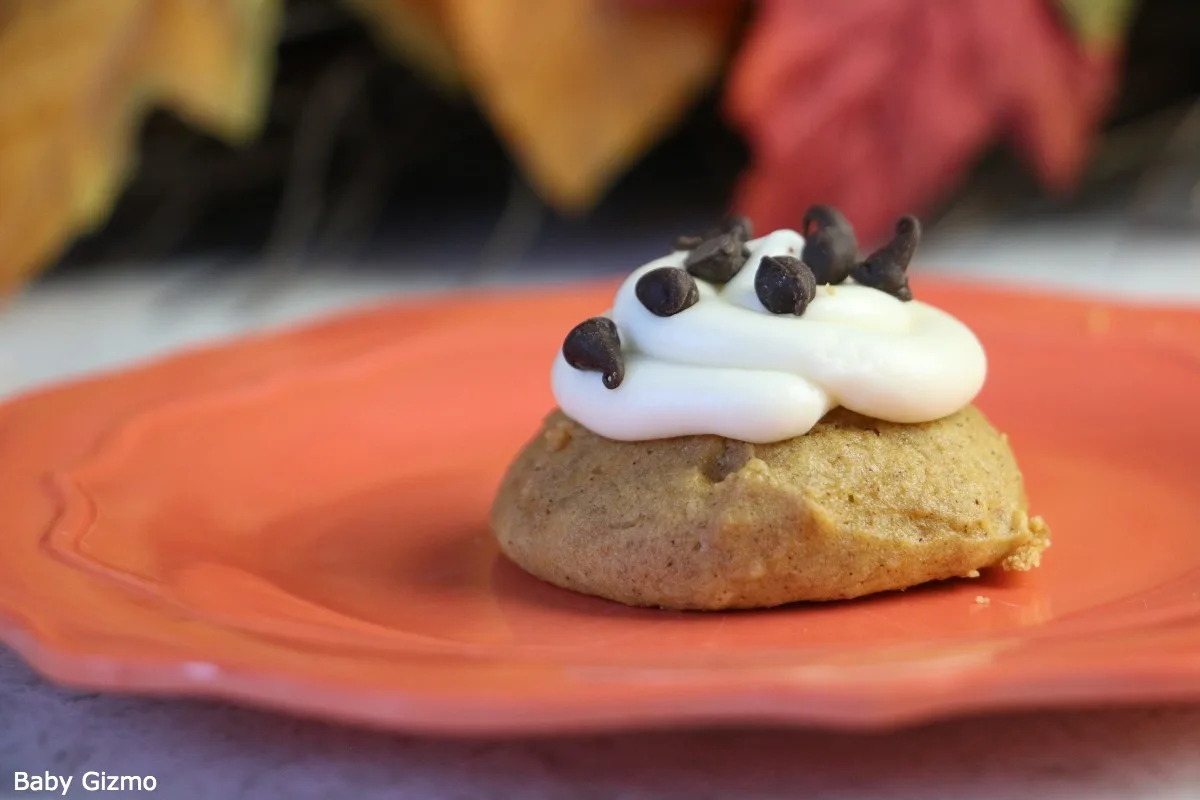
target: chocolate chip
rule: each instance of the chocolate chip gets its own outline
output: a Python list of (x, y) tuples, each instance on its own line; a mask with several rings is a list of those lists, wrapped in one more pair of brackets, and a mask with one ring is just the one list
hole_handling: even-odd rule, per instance
[(809, 208), (803, 219), (803, 233), (806, 241), (801, 258), (810, 268), (818, 285), (842, 283), (849, 275), (856, 262), (858, 254), (856, 237), (852, 226), (837, 209), (826, 205), (816, 205)]
[(584, 321), (573, 328), (565, 339), (562, 350), (565, 361), (575, 369), (602, 372), (604, 385), (611, 390), (617, 388), (624, 379), (624, 367), (619, 336), (615, 323), (608, 318), (596, 317)]
[(665, 317), (672, 316), (690, 307), (699, 301), (699, 292), (695, 280), (685, 270), (671, 267), (662, 267), (648, 272), (639, 279), (635, 288), (636, 295), (641, 303), (656, 316)]
[(751, 221), (747, 217), (734, 215), (723, 221), (720, 232), (734, 235), (743, 241), (747, 241), (753, 237), (753, 226)]
[(756, 294), (765, 308), (772, 313), (802, 315), (815, 295), (816, 289), (816, 282), (811, 270), (801, 260), (788, 256), (765, 256), (761, 260), (754, 282)]
[(921, 238), (921, 225), (915, 217), (905, 216), (896, 223), (894, 236), (890, 242), (874, 252), (854, 268), (852, 275), (856, 282), (889, 293), (903, 301), (909, 301), (913, 297), (907, 280), (907, 269)]
[(802, 233), (806, 236), (810, 235), (817, 230), (827, 228), (851, 228), (850, 224), (846, 217), (835, 207), (823, 204), (818, 204), (808, 207), (803, 218), (803, 228)]
[(729, 216), (718, 226), (701, 235), (687, 235), (676, 237), (675, 244), (675, 250), (693, 250), (707, 240), (715, 238), (725, 234), (730, 234), (744, 242), (753, 237), (753, 226), (748, 218), (740, 216)]
[(690, 252), (685, 261), (684, 266), (691, 275), (706, 281), (717, 284), (724, 284), (733, 278), (743, 267), (748, 254), (744, 241), (733, 234), (725, 233), (706, 240)]

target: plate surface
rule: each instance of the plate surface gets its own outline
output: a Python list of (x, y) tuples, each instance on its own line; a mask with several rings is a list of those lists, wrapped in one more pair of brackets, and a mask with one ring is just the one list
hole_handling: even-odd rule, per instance
[(1200, 311), (1129, 307), (927, 282), (916, 286), (922, 297), (957, 314), (974, 328), (988, 349), (991, 374), (979, 404), (1010, 438), (1025, 473), (1034, 512), (1046, 517), (1055, 537), (1042, 568), (1026, 575), (990, 574), (852, 602), (723, 614), (690, 614), (630, 609), (543, 585), (500, 558), (485, 526), (488, 507), (505, 465), (550, 408), (548, 363), (570, 325), (606, 306), (613, 286), (433, 301), (378, 310), (185, 355), (139, 369), (39, 392), (0, 409), (0, 635), (49, 678), (76, 686), (217, 697), (402, 730), (523, 733), (727, 721), (766, 721), (872, 728), (967, 711), (1036, 705), (1200, 699), (1200, 428)]

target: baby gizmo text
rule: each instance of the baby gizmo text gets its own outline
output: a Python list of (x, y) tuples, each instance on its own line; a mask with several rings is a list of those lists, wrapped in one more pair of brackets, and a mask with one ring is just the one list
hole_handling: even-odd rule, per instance
[(100, 771), (89, 771), (82, 774), (76, 783), (75, 776), (69, 775), (62, 776), (44, 772), (40, 774), (15, 771), (13, 785), (15, 792), (54, 793), (65, 797), (74, 786), (89, 792), (118, 791), (143, 791), (152, 792), (157, 789), (157, 779), (153, 776), (113, 775)]

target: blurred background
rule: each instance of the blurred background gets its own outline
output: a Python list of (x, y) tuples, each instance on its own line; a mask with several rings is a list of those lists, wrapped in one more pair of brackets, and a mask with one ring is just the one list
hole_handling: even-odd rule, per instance
[(919, 212), (929, 229), (914, 270), (1178, 302), (1200, 300), (1200, 3), (1188, 0), (365, 0), (0, 0), (0, 395), (47, 379), (367, 302), (466, 285), (501, 286), (615, 276), (663, 252), (676, 234), (703, 229), (729, 209), (750, 215), (759, 230), (795, 226), (811, 202), (833, 202), (849, 214), (865, 244), (879, 240), (901, 213)]

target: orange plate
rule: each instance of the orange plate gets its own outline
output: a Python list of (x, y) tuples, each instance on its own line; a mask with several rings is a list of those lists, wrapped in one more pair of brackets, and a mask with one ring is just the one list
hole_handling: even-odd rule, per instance
[(608, 302), (612, 286), (433, 301), (362, 313), (291, 332), (260, 337), (24, 397), (0, 410), (0, 634), (46, 676), (75, 686), (218, 697), (402, 730), (515, 733), (748, 720), (870, 727), (979, 709), (1054, 704), (1200, 699), (1200, 420), (1200, 311), (1127, 307), (930, 282), (920, 293), (971, 323), (989, 348), (992, 375), (980, 403), (1012, 441), (1026, 473), (1034, 508), (1049, 520), (1056, 538), (1042, 568), (1026, 576), (995, 574), (852, 602), (726, 614), (687, 614), (631, 609), (549, 587), (499, 559), (484, 520), (504, 466), (550, 408), (547, 365), (565, 330)]

